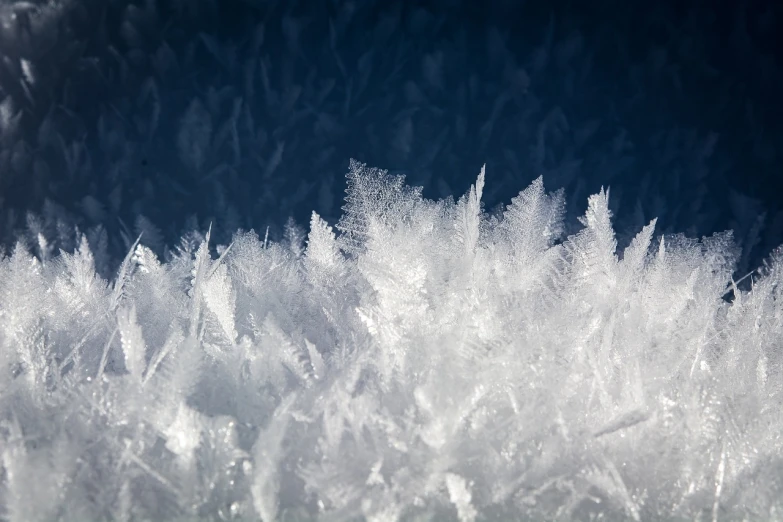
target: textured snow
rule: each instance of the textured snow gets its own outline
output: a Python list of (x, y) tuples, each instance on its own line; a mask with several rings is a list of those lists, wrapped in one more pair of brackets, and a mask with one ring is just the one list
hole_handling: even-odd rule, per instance
[(728, 232), (697, 240), (655, 233), (655, 221), (642, 228), (624, 252), (617, 252), (607, 189), (590, 196), (580, 231), (563, 235), (563, 192), (548, 193), (538, 178), (500, 214), (485, 213), (481, 203), (485, 170), (461, 199), (426, 200), (399, 177), (352, 160), (344, 215), (335, 228), (314, 212), (306, 235), (291, 224), (285, 241), (261, 240), (255, 233), (238, 231), (229, 245), (215, 245), (208, 231), (194, 230), (162, 260), (139, 239), (109, 282), (95, 274), (96, 259), (85, 238), (75, 252), (36, 257), (20, 242), (0, 263), (0, 518), (14, 522), (45, 520), (462, 520), (740, 520), (783, 520), (782, 301), (783, 254), (777, 249), (744, 292), (730, 278), (740, 253)]

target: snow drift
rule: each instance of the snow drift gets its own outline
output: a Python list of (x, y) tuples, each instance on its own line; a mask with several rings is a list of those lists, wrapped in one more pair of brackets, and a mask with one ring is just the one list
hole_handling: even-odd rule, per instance
[(783, 251), (776, 251), (744, 291), (731, 278), (739, 254), (728, 232), (697, 241), (683, 236), (655, 236), (655, 221), (644, 227), (624, 251), (618, 254), (608, 204), (609, 190), (590, 196), (580, 232), (563, 238), (563, 192), (547, 193), (540, 178), (517, 196), (502, 214), (490, 215), (482, 209), (483, 173), (461, 200), (428, 201), (400, 178), (352, 161), (343, 216), (334, 229), (314, 212), (308, 233), (290, 224), (283, 242), (273, 242), (240, 230), (230, 245), (211, 245), (209, 232), (193, 231), (160, 260), (141, 237), (110, 282), (95, 275), (96, 260), (85, 237), (76, 252), (50, 256), (43, 234), (36, 245), (18, 244), (0, 263), (0, 518), (10, 521), (67, 520), (394, 520), (629, 519), (783, 519), (783, 423), (781, 416), (783, 317)]

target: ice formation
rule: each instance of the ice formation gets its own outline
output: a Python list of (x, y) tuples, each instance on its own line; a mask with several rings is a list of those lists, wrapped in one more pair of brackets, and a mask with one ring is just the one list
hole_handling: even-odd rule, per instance
[(194, 230), (160, 260), (141, 237), (109, 282), (95, 274), (100, 260), (86, 237), (75, 252), (53, 255), (41, 234), (38, 245), (19, 244), (0, 261), (0, 519), (15, 522), (59, 520), (516, 520), (783, 520), (782, 303), (783, 252), (776, 250), (743, 291), (731, 278), (739, 253), (728, 232), (697, 240), (678, 235), (655, 235), (655, 220), (641, 229), (627, 248), (618, 253), (606, 189), (590, 197), (580, 231), (564, 238), (562, 191), (547, 193), (539, 177), (502, 212), (483, 210), (484, 171), (462, 199), (426, 200), (400, 177), (352, 161), (343, 216), (333, 227), (314, 212), (307, 233), (292, 224), (280, 243), (240, 230), (229, 245), (213, 245), (209, 231)]

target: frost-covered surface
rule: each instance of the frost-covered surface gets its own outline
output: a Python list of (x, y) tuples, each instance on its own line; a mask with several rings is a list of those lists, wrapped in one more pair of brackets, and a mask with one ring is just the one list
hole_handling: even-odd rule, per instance
[(212, 245), (209, 234), (192, 233), (162, 262), (140, 240), (110, 282), (98, 278), (86, 239), (74, 254), (36, 258), (19, 244), (0, 264), (0, 519), (16, 522), (52, 520), (432, 520), (592, 520), (783, 520), (782, 299), (783, 256), (778, 251), (752, 279), (751, 292), (735, 288), (730, 277), (738, 254), (728, 233), (699, 240), (655, 235), (655, 221), (641, 229), (625, 251), (617, 252), (606, 190), (590, 197), (580, 232), (563, 237), (563, 192), (546, 193), (540, 178), (519, 194), (501, 215), (483, 211), (484, 172), (461, 200), (429, 201), (396, 177), (352, 161), (344, 214), (335, 229), (313, 212), (308, 233), (292, 226), (279, 244), (241, 231), (228, 246)]

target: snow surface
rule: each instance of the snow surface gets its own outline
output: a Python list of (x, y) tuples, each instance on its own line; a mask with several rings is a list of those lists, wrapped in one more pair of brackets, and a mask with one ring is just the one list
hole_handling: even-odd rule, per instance
[(350, 166), (345, 210), (335, 229), (313, 212), (308, 233), (292, 224), (280, 243), (240, 230), (229, 245), (212, 245), (209, 231), (192, 231), (161, 261), (140, 238), (110, 281), (95, 275), (96, 260), (84, 236), (77, 251), (55, 255), (39, 244), (35, 256), (21, 242), (0, 263), (0, 519), (16, 522), (59, 520), (550, 520), (783, 520), (783, 374), (781, 368), (783, 333), (783, 251), (776, 250), (745, 292), (730, 279), (740, 253), (728, 232), (697, 241), (678, 235), (656, 236), (655, 221), (641, 229), (624, 252), (617, 252), (607, 190), (591, 196), (579, 232), (563, 237), (564, 193), (547, 193), (539, 177), (500, 214), (483, 211), (484, 170), (462, 199), (428, 200), (398, 177), (354, 161)]

